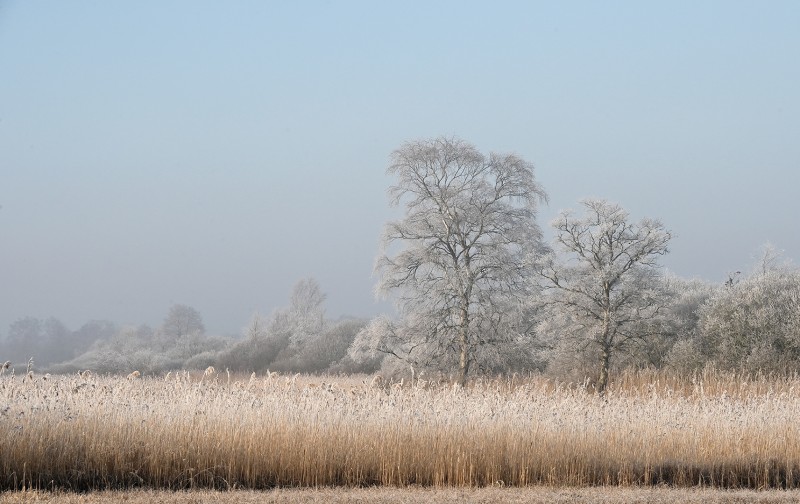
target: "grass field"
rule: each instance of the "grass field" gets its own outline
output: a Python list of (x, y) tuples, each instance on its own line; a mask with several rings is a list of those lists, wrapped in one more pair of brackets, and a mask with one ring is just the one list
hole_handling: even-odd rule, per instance
[(686, 379), (667, 375), (633, 374), (620, 377), (603, 397), (575, 388), (561, 387), (541, 378), (476, 381), (465, 388), (419, 381), (412, 384), (385, 384), (366, 378), (256, 376), (239, 378), (216, 374), (204, 376), (179, 373), (164, 377), (0, 376), (0, 489), (57, 489), (69, 491), (152, 489), (269, 489), (279, 487), (437, 487), (507, 489), (534, 485), (555, 487), (648, 486), (777, 489), (800, 487), (800, 378), (747, 378), (711, 373)]

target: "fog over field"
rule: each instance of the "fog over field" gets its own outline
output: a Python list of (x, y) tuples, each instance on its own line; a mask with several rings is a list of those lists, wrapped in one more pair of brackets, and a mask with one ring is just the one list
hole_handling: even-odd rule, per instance
[(416, 2), (388, 5), (371, 2), (0, 2), (0, 338), (18, 319), (55, 317), (71, 331), (94, 319), (159, 328), (175, 304), (199, 311), (207, 334), (241, 336), (255, 311), (267, 316), (288, 305), (293, 284), (304, 278), (315, 278), (324, 294), (326, 317), (371, 318), (394, 309), (373, 297), (373, 265), (384, 223), (404, 213), (388, 204), (390, 154), (408, 141), (442, 136), (465, 139), (483, 153), (514, 153), (530, 163), (550, 202), (539, 207), (537, 221), (547, 239), (554, 236), (548, 222), (587, 196), (617, 202), (635, 218), (657, 217), (674, 235), (660, 264), (681, 278), (700, 278), (720, 285), (737, 271), (750, 272), (766, 242), (799, 261), (800, 169), (800, 2), (672, 2), (659, 5), (636, 2)]

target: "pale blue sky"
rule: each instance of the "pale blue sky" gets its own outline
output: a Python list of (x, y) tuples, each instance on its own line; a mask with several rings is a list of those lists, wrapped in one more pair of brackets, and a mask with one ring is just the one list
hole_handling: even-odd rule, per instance
[(678, 275), (722, 281), (731, 270), (748, 269), (760, 245), (769, 240), (800, 261), (800, 199), (800, 1), (733, 2), (406, 2), (0, 1), (0, 335), (21, 316), (56, 316), (73, 328), (91, 319), (158, 325), (173, 302), (198, 308), (212, 333), (237, 333), (255, 309), (267, 314), (285, 303), (293, 283), (313, 275), (329, 294), (328, 313), (371, 316), (386, 308), (373, 300), (371, 272), (382, 224), (393, 215), (384, 192), (390, 181), (384, 174), (390, 152), (409, 139), (454, 134), (486, 151), (515, 152), (532, 162), (552, 202), (540, 212), (540, 225), (585, 196), (601, 196), (620, 203), (636, 217), (659, 217), (676, 235), (664, 264)]

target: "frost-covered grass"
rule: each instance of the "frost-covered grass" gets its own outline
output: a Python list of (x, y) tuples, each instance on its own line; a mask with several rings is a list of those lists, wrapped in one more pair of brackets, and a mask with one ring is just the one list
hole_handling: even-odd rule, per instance
[(660, 487), (604, 487), (578, 488), (532, 486), (528, 487), (435, 488), (431, 487), (377, 487), (355, 488), (334, 487), (291, 489), (282, 488), (265, 491), (244, 490), (228, 491), (198, 490), (184, 491), (141, 490), (102, 491), (89, 493), (75, 493), (35, 491), (0, 493), (0, 504), (56, 503), (61, 504), (171, 504), (296, 504), (306, 503), (345, 504), (359, 503), (382, 504), (467, 504), (471, 503), (536, 504), (727, 504), (796, 504), (800, 499), (800, 490), (783, 491), (727, 490), (705, 488), (679, 489)]
[(738, 378), (731, 375), (709, 374), (688, 379), (663, 375), (628, 375), (620, 378), (603, 397), (578, 389), (558, 386), (543, 378), (477, 381), (464, 388), (447, 384), (375, 384), (369, 379), (264, 376), (236, 379), (225, 375), (193, 376), (182, 373), (165, 377), (20, 377), (0, 376), (0, 488), (114, 489), (140, 487), (167, 489), (204, 488), (249, 488), (392, 485), (455, 486), (527, 486), (659, 485), (765, 488), (800, 487), (800, 378)]

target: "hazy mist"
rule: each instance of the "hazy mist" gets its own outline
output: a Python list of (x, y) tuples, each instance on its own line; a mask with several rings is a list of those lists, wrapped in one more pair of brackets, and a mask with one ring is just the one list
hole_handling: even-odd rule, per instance
[(240, 335), (255, 311), (268, 315), (287, 305), (292, 286), (302, 278), (315, 278), (326, 295), (326, 316), (350, 315), (367, 318), (392, 308), (374, 300), (372, 269), (383, 224), (398, 212), (387, 205), (389, 153), (410, 139), (440, 135), (463, 137), (483, 151), (514, 152), (532, 162), (551, 203), (541, 208), (540, 227), (584, 197), (597, 196), (621, 203), (635, 215), (660, 218), (675, 234), (663, 263), (679, 276), (723, 282), (730, 272), (749, 268), (763, 243), (771, 241), (789, 257), (799, 259), (800, 113), (800, 3), (675, 2), (659, 5), (646, 3), (416, 2), (388, 6), (367, 2), (328, 3), (214, 2), (97, 3), (9, 1), (0, 5), (0, 337), (18, 319), (55, 317), (73, 331), (92, 319), (158, 327), (174, 304), (191, 306), (201, 314), (209, 335)]

